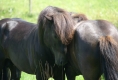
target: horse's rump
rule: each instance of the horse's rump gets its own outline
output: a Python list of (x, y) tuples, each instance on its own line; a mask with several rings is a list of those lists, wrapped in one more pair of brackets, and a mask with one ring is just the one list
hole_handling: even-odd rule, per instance
[[(117, 30), (114, 25), (113, 26), (110, 22), (103, 20), (87, 20), (82, 22), (81, 22), (77, 24), (77, 28), (76, 30), (77, 34), (75, 35), (79, 35), (76, 38), (80, 39), (76, 42), (80, 42), (78, 41), (82, 42), (78, 44), (78, 45), (83, 43), (83, 45), (82, 46), (81, 44), (79, 48), (81, 49), (82, 47), (81, 53), (78, 52), (78, 55), (82, 53), (83, 53), (82, 56), (85, 52), (85, 56), (88, 55), (88, 56), (90, 55), (92, 56), (89, 56), (93, 58), (93, 60), (92, 59), (90, 61), (93, 62), (97, 61), (100, 62), (101, 69), (100, 70), (100, 66), (96, 71), (98, 72), (95, 73), (94, 71), (92, 73), (93, 68), (92, 70), (92, 67), (97, 67), (95, 64), (89, 63), (89, 62), (89, 58), (85, 59), (86, 63), (88, 59), (88, 63), (87, 63), (90, 68), (86, 67), (86, 68), (90, 69), (91, 68), (91, 72), (92, 75), (95, 75), (93, 76), (86, 76), (85, 79), (92, 77), (95, 79), (97, 79), (98, 76), (99, 78), (99, 76), (101, 72), (100, 72), (102, 68), (103, 74), (104, 72), (105, 78), (107, 80), (117, 80), (118, 76), (117, 75), (118, 67), (117, 69), (118, 63), (118, 38), (114, 36), (118, 36), (118, 34)], [(99, 55), (100, 53), (100, 58), (98, 56), (96, 57), (93, 55)], [(94, 52), (95, 49), (98, 49), (98, 51)], [(100, 59), (95, 59), (94, 58), (98, 58)], [(90, 51), (89, 49), (90, 46)], [(85, 73), (84, 70), (83, 72)], [(97, 77), (93, 77), (96, 76), (97, 76)], [(99, 43), (99, 47), (98, 45)], [(83, 46), (84, 45), (84, 49)], [(89, 66), (93, 66), (91, 67)], [(89, 69), (88, 71), (90, 71)]]

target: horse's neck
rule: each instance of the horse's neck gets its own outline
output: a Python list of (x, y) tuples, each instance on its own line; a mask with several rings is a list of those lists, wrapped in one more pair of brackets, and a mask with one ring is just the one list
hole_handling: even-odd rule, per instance
[[(49, 61), (49, 64), (51, 62), (51, 64), (54, 60), (53, 55), (50, 50), (45, 44), (40, 41), (41, 39), (40, 40), (41, 36), (39, 34), (39, 29), (38, 28), (35, 30), (33, 30), (31, 35), (29, 35), (34, 37), (31, 37), (31, 42), (34, 43), (30, 45), (32, 45), (32, 48), (34, 48), (35, 54), (33, 55), (37, 55), (36, 56), (39, 62), (41, 59), (43, 63), (44, 60), (45, 61)], [(51, 60), (52, 60), (53, 61), (51, 61)]]
[[(28, 54), (27, 54), (30, 61), (30, 64), (35, 64), (33, 65), (37, 66), (37, 64), (43, 65), (44, 62), (46, 58), (45, 56), (46, 52), (45, 46), (42, 46), (40, 43), (40, 38), (39, 40), (40, 37), (39, 36), (38, 29), (33, 29), (29, 35), (28, 39), (27, 37), (27, 42), (26, 42), (28, 50)], [(34, 60), (34, 58), (35, 58), (35, 59)]]
[[(39, 54), (47, 54), (48, 55), (48, 53), (50, 53), (50, 49), (44, 43), (41, 42), (40, 39), (41, 37), (40, 37), (38, 29), (33, 33), (34, 38), (32, 38), (34, 41), (33, 41), (35, 43), (35, 45), (37, 45), (39, 48), (38, 50), (39, 51)], [(35, 39), (35, 40), (34, 39)]]
[(81, 21), (79, 22), (74, 26), (74, 30), (76, 30), (79, 25), (85, 21)]

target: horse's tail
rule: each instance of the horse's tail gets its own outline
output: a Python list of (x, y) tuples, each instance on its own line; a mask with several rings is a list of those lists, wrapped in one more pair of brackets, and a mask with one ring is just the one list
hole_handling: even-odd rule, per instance
[(117, 74), (118, 70), (118, 56), (117, 58), (118, 54), (118, 45), (116, 41), (111, 37), (110, 36), (106, 36), (101, 38), (100, 37), (99, 43), (100, 49), (101, 55), (100, 53), (101, 57), (101, 61), (102, 65), (100, 66), (102, 66), (102, 70), (104, 74), (105, 80), (118, 80), (118, 72)]

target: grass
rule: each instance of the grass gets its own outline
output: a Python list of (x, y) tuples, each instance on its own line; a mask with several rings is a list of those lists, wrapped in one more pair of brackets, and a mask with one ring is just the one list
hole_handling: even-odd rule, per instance
[[(22, 72), (21, 79), (22, 80), (36, 80), (35, 77), (35, 75), (30, 75), (26, 73)], [(76, 80), (83, 80), (83, 78), (80, 74), (80, 76), (78, 76), (77, 75)], [(48, 79), (51, 80), (55, 80), (52, 78)]]
[[(117, 27), (118, 25), (118, 0), (32, 0), (32, 11), (33, 12), (29, 13), (29, 3), (28, 1), (30, 0), (4, 0), (0, 1), (0, 19), (5, 18), (12, 18), (16, 17), (17, 18), (21, 18), (26, 20), (30, 22), (36, 23), (37, 21), (38, 16), (41, 10), (42, 10), (46, 7), (50, 5), (51, 6), (55, 6), (66, 9), (67, 10), (73, 12), (83, 13), (87, 15), (89, 19), (103, 19), (107, 20), (111, 22)], [(22, 71), (21, 80), (36, 80), (35, 77), (35, 75), (30, 75), (23, 72)], [(82, 76), (80, 76), (75, 79), (77, 80), (83, 80)], [(49, 79), (52, 80), (54, 79)]]
[(100, 1), (94, 0), (73, 0), (75, 1), (71, 0), (47, 0), (49, 1), (45, 0), (32, 0), (32, 11), (30, 15), (29, 10), (29, 2), (28, 2), (29, 0), (4, 0), (0, 1), (0, 19), (8, 17), (17, 17), (22, 18), (28, 21), (36, 23), (37, 22), (37, 18), (41, 10), (42, 10), (46, 7), (50, 5), (53, 6), (55, 6), (63, 8), (69, 11), (83, 13), (87, 15), (89, 19), (104, 19), (109, 21), (116, 25), (118, 25), (118, 0), (98, 0)]

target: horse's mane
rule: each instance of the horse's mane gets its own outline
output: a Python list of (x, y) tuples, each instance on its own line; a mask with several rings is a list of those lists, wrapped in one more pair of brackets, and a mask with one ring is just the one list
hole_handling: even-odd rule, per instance
[(70, 14), (74, 20), (76, 24), (77, 23), (81, 21), (88, 20), (87, 16), (86, 15), (81, 13), (79, 14), (80, 13), (75, 13), (71, 12)]
[(43, 27), (45, 26), (43, 25), (47, 25), (45, 24), (47, 20), (53, 21), (52, 22), (52, 23), (54, 26), (55, 31), (58, 36), (62, 42), (62, 43), (66, 45), (70, 43), (70, 42), (73, 38), (74, 32), (74, 22), (70, 14), (68, 14), (70, 13), (60, 8), (56, 7), (49, 6), (42, 11), (41, 12), (39, 16), (38, 21), (39, 32), (40, 36), (44, 37), (43, 36), (43, 32), (46, 27), (47, 26)]

